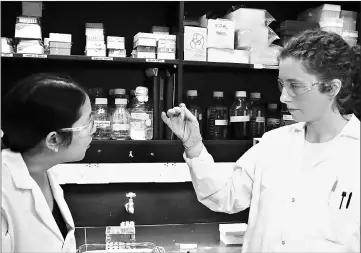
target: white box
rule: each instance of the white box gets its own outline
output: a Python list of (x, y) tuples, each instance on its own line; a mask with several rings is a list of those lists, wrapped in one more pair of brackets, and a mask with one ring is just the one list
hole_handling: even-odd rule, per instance
[(234, 41), (235, 25), (233, 20), (219, 19), (209, 19), (207, 23), (207, 47), (210, 48), (215, 48), (234, 49)]
[(139, 46), (143, 46), (156, 47), (156, 42), (155, 38), (139, 38), (133, 42), (133, 48), (135, 48)]
[(87, 40), (86, 43), (86, 48), (93, 48), (106, 49), (106, 47), (103, 41), (91, 41)]
[(136, 52), (135, 54), (136, 58), (141, 58), (152, 59), (156, 59), (156, 53), (148, 52)]
[(22, 4), (22, 15), (26, 16), (35, 17), (42, 17), (42, 8), (43, 10), (42, 2), (33, 2), (23, 1)]
[(105, 40), (103, 39), (105, 38), (104, 35), (100, 35), (96, 36), (86, 36), (86, 41), (94, 41), (103, 42), (103, 44)]
[(40, 25), (36, 24), (17, 23), (15, 29), (15, 38), (37, 39), (42, 39), (42, 36), (41, 29)]
[(175, 60), (176, 58), (176, 54), (174, 53), (157, 53), (157, 59), (171, 60)]
[(224, 49), (214, 48), (208, 48), (207, 51), (207, 61), (210, 62), (216, 62), (237, 63), (243, 63), (248, 64), (249, 62), (249, 51), (245, 50)]
[(108, 36), (107, 37), (107, 43), (124, 43), (125, 39), (124, 37)]
[(91, 56), (106, 57), (106, 51), (107, 50), (103, 49), (90, 48), (86, 50), (86, 56)]
[(338, 34), (341, 35), (342, 35), (343, 23), (343, 19), (330, 19), (320, 22), (319, 23), (321, 30), (329, 32), (333, 32)]
[(176, 40), (176, 35), (163, 34), (155, 33), (154, 34), (156, 41), (160, 40), (173, 41), (175, 42)]
[(144, 33), (138, 32), (140, 33), (137, 33), (134, 37), (133, 41), (137, 41), (140, 38), (145, 38), (154, 39), (154, 40), (156, 39), (156, 35), (151, 33)]
[(72, 35), (70, 34), (51, 33), (49, 35), (49, 41), (66, 42), (71, 43), (71, 39)]
[(253, 64), (275, 65), (278, 65), (278, 58), (280, 51), (280, 49), (281, 47), (274, 45), (275, 46), (271, 46), (265, 49), (253, 49), (250, 53), (250, 63)]
[(248, 225), (244, 223), (238, 223), (234, 224), (221, 224), (219, 225), (220, 237), (221, 242), (227, 245), (238, 245), (243, 244), (245, 232), (246, 232)]
[(124, 50), (114, 49), (109, 49), (108, 52), (108, 56), (111, 57), (126, 57), (126, 50), (122, 49)]
[(107, 48), (109, 49), (113, 49), (124, 50), (125, 48), (124, 42), (108, 42), (107, 44)]
[(104, 35), (104, 31), (103, 29), (95, 28), (86, 28), (85, 32), (86, 36), (102, 36)]
[(206, 61), (207, 59), (207, 30), (206, 28), (185, 26), (184, 29), (184, 60), (201, 61)]

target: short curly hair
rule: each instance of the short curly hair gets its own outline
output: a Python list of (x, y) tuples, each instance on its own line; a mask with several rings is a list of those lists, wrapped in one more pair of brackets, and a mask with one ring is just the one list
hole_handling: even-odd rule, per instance
[[(334, 79), (339, 79), (342, 83), (342, 87), (335, 98), (335, 105), (341, 114), (349, 114), (354, 113), (359, 115), (360, 105), (360, 70), (361, 63), (360, 58), (360, 45), (350, 47), (344, 39), (338, 34), (315, 29), (302, 32), (289, 40), (281, 51), (279, 59), (284, 59), (290, 57), (301, 60), (305, 68), (308, 72), (317, 76), (319, 80), (330, 81)], [(330, 91), (330, 87), (325, 84), (320, 86), (320, 92), (326, 92)]]

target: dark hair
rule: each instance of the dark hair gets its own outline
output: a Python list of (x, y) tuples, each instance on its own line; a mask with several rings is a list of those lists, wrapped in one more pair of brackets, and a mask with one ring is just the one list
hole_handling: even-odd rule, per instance
[[(2, 119), (2, 129), (4, 133), (3, 142), (5, 147), (9, 148), (14, 152), (24, 152), (34, 147), (51, 132), (70, 127), (80, 118), (80, 109), (85, 102), (87, 95), (84, 89), (68, 77), (62, 77), (58, 75), (46, 74), (40, 73), (29, 77), (21, 81), (8, 93), (3, 102)], [(66, 146), (70, 145), (72, 138), (72, 132), (58, 132), (62, 139), (62, 144)]]
[[(314, 74), (321, 80), (328, 81), (335, 79), (341, 80), (342, 84), (340, 91), (335, 98), (335, 105), (341, 114), (349, 114), (354, 113), (359, 115), (360, 111), (360, 68), (361, 64), (360, 57), (360, 46), (358, 45), (351, 48), (343, 38), (337, 34), (316, 29), (305, 31), (290, 39), (281, 51), (280, 55), (280, 59), (291, 57), (302, 61), (305, 68), (309, 73)], [(320, 88), (321, 93), (330, 91), (330, 87), (324, 83)]]

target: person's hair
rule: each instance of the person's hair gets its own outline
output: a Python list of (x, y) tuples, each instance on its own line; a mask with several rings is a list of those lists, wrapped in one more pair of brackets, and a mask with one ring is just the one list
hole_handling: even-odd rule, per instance
[[(81, 117), (80, 110), (86, 100), (87, 92), (74, 81), (68, 77), (57, 75), (40, 73), (31, 76), (17, 83), (9, 92), (4, 99), (2, 107), (2, 124), (1, 128), (4, 133), (2, 140), (5, 147), (15, 152), (23, 153), (33, 148), (43, 140), (44, 140), (49, 133), (64, 128), (69, 128)], [(72, 140), (72, 132), (58, 132), (62, 140), (62, 145), (69, 146)]]
[(338, 34), (315, 29), (302, 32), (289, 40), (281, 51), (279, 59), (283, 59), (291, 57), (301, 61), (306, 70), (311, 74), (317, 75), (318, 79), (326, 82), (319, 86), (320, 92), (329, 92), (331, 87), (326, 83), (335, 79), (341, 80), (342, 86), (339, 92), (336, 96), (334, 105), (342, 115), (354, 113), (359, 117), (360, 111), (360, 84), (361, 80), (360, 75), (361, 57), (359, 44), (351, 48), (344, 39)]

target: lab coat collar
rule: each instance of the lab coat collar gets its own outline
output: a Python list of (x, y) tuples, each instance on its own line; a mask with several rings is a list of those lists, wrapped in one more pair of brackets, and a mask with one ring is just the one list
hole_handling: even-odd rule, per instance
[[(43, 223), (47, 225), (51, 231), (57, 235), (62, 241), (65, 241), (52, 215), (51, 211), (48, 206), (44, 196), (42, 192), (36, 183), (30, 175), (27, 167), (20, 153), (13, 152), (8, 149), (2, 150), (3, 163), (8, 167), (13, 179), (15, 186), (20, 189), (31, 190), (33, 194), (35, 205), (35, 209), (40, 218), (42, 219)], [(75, 225), (68, 207), (63, 196), (63, 191), (60, 186), (56, 182), (55, 176), (54, 176), (49, 169), (47, 172), (49, 179), (54, 199), (57, 203), (64, 219), (67, 225), (68, 231), (70, 232), (75, 229)]]
[[(358, 118), (353, 114), (345, 116), (349, 121), (348, 122), (342, 130), (340, 134), (341, 136), (352, 137), (350, 138), (360, 139), (360, 122)], [(301, 122), (296, 124), (291, 125), (291, 127), (292, 131), (297, 132), (304, 132), (306, 124), (305, 122)]]

